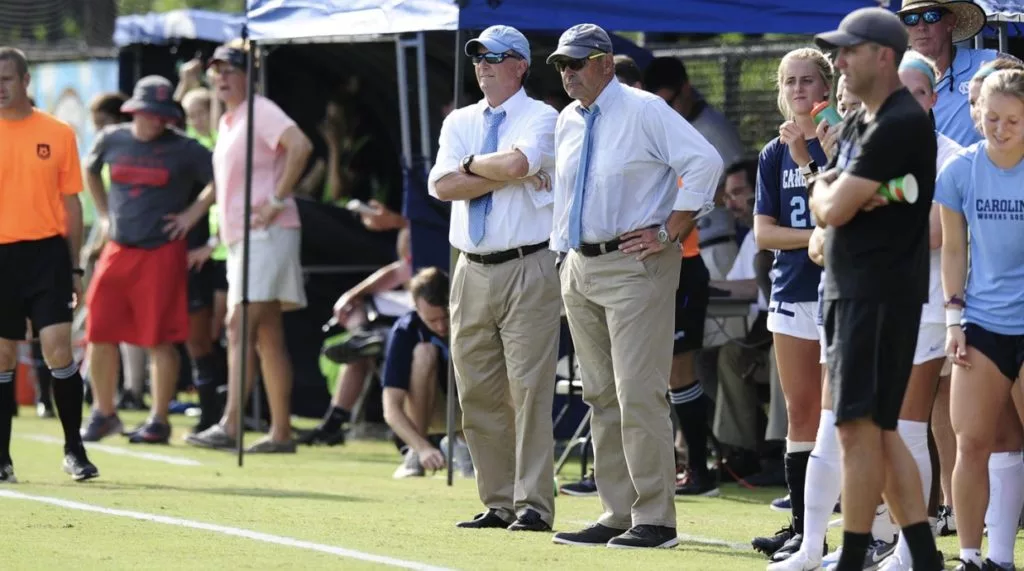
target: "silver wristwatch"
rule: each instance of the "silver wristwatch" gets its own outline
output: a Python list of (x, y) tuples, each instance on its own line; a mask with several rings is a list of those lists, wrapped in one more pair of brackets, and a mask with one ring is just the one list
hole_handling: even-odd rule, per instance
[(277, 195), (272, 193), (270, 196), (269, 201), (270, 204), (275, 207), (284, 207), (286, 203), (285, 199), (280, 199)]
[(666, 226), (663, 223), (658, 229), (657, 234), (657, 238), (660, 244), (668, 244), (671, 240)]

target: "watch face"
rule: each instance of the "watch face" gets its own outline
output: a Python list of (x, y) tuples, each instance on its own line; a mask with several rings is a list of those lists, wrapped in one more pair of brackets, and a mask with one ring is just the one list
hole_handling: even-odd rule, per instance
[(658, 234), (658, 240), (662, 243), (666, 243), (670, 240), (669, 239), (668, 233), (666, 229), (659, 229)]

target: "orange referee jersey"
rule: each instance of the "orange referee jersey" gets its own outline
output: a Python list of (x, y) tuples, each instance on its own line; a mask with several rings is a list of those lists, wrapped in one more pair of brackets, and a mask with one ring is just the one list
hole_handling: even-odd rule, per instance
[(75, 133), (69, 125), (48, 114), (35, 110), (27, 118), (17, 121), (0, 120), (0, 244), (43, 239), (67, 233), (64, 197), (82, 192), (83, 184)]
[[(691, 232), (681, 245), (681, 258), (690, 258), (700, 255), (699, 242), (699, 232), (696, 225)], [(681, 190), (683, 186), (683, 181), (680, 176), (678, 179), (678, 186)]]

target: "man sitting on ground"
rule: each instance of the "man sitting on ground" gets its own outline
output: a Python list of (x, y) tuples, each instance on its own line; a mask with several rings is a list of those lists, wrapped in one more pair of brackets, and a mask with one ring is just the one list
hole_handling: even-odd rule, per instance
[[(423, 476), (426, 469), (437, 470), (445, 467), (445, 459), (442, 453), (429, 439), (429, 435), (444, 432), (446, 419), (445, 396), (449, 354), (448, 341), (448, 303), (449, 281), (447, 275), (437, 268), (425, 268), (414, 276), (409, 287), (416, 308), (401, 318), (392, 328), (385, 355), (385, 362), (382, 376), (384, 417), (388, 425), (405, 444), (403, 462), (394, 473), (395, 478)], [(466, 444), (460, 435), (455, 446), (455, 467), (469, 478), (474, 473)], [(457, 419), (456, 424), (461, 426), (461, 419)], [(441, 449), (447, 448), (442, 441)]]

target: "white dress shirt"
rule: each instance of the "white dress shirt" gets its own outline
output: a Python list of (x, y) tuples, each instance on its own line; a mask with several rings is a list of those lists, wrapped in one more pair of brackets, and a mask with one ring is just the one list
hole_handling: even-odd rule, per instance
[[(513, 181), (492, 193), (492, 208), (486, 219), (485, 234), (480, 244), (474, 244), (469, 233), (469, 200), (452, 201), (449, 238), (452, 245), (463, 252), (482, 254), (497, 252), (548, 241), (551, 232), (553, 193), (549, 190), (536, 190), (533, 186)], [(558, 112), (545, 103), (530, 98), (521, 89), (499, 107), (490, 110), (494, 113), (502, 110), (507, 114), (499, 127), (497, 151), (519, 150), (526, 158), (529, 166), (528, 175), (533, 175), (542, 169), (551, 174), (554, 168), (554, 130)], [(458, 171), (463, 158), (472, 154), (478, 154), (483, 146), (487, 128), (484, 115), (489, 103), (484, 99), (476, 104), (453, 111), (444, 121), (440, 134), (437, 160), (428, 176), (428, 192), (437, 199), (436, 182), (445, 176)]]
[[(700, 212), (709, 210), (723, 169), (723, 162), (717, 150), (691, 125), (658, 96), (612, 81), (603, 90), (594, 103), (600, 111), (593, 128), (590, 159), (582, 210), (582, 240), (585, 244), (607, 242), (629, 231), (664, 224), (673, 210)], [(565, 108), (559, 116), (555, 132), (556, 164), (554, 183), (554, 226), (552, 234), (552, 249), (565, 252), (569, 249), (569, 216), (583, 140), (585, 123), (577, 100)], [(681, 188), (678, 182), (680, 176), (684, 182)]]

